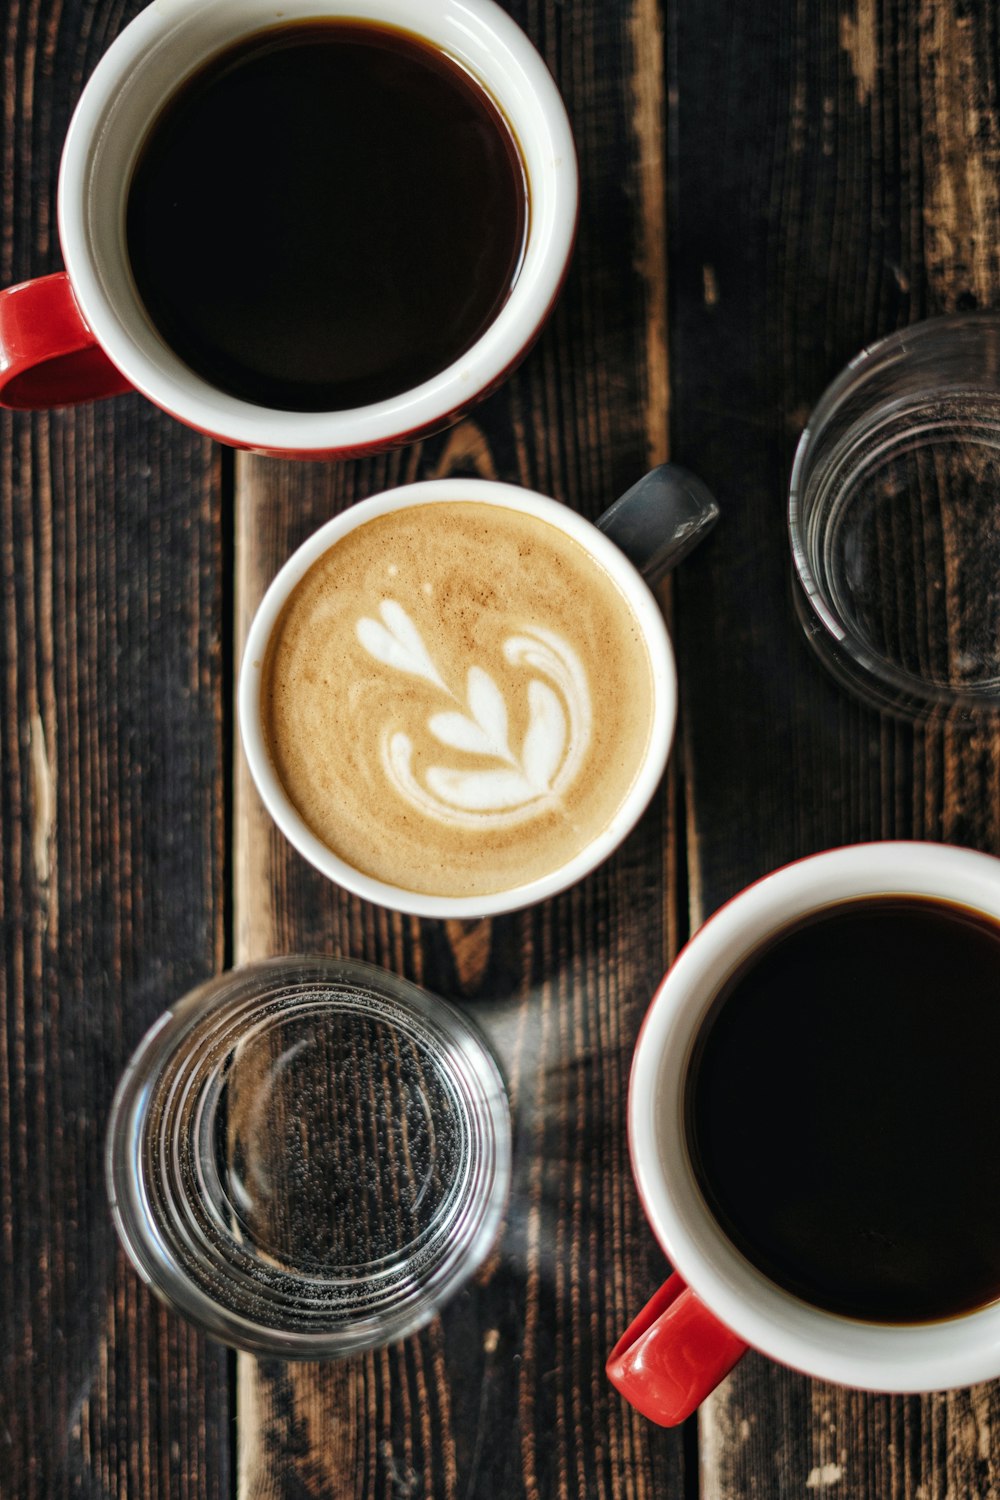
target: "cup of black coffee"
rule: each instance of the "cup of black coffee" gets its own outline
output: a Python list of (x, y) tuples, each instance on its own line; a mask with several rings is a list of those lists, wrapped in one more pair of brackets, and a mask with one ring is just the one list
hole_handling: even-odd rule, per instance
[(66, 137), (59, 186), (60, 235), (67, 271), (0, 293), (0, 403), (23, 408), (58, 405), (136, 388), (184, 422), (231, 444), (287, 456), (341, 457), (373, 451), (441, 427), (494, 387), (530, 348), (553, 304), (568, 266), (577, 218), (577, 172), (569, 121), (553, 80), (526, 36), (493, 0), (368, 0), (291, 0), (278, 11), (258, 0), (219, 5), (173, 0), (148, 6), (113, 43), (86, 86)]
[(629, 1130), (634, 1173), (646, 1214), (675, 1272), (624, 1334), (608, 1360), (609, 1378), (640, 1411), (667, 1426), (686, 1418), (750, 1346), (813, 1376), (870, 1390), (905, 1392), (965, 1386), (1000, 1374), (1000, 1097), (995, 1080), (1000, 1038), (1000, 861), (968, 850), (922, 843), (888, 842), (828, 851), (775, 872), (744, 891), (715, 914), (681, 953), (652, 1001), (636, 1050), (630, 1087)]

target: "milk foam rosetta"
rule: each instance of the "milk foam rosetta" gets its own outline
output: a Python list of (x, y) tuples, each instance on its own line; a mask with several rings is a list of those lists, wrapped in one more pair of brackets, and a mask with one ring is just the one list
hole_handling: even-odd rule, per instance
[(427, 895), (488, 894), (523, 883), (562, 866), (603, 831), (626, 796), (644, 760), (652, 719), (652, 674), (640, 625), (619, 587), (582, 547), (543, 520), (479, 502), (443, 502), (393, 512), (353, 530), (321, 557), (291, 594), (273, 634), (264, 665), (262, 722), (272, 760), (289, 798), (316, 835), (336, 853), (364, 873)]

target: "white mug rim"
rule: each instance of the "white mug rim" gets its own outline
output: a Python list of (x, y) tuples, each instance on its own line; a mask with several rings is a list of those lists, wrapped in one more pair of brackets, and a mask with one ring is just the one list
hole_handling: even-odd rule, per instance
[[(649, 1223), (670, 1263), (714, 1315), (750, 1346), (810, 1376), (868, 1390), (903, 1393), (962, 1387), (1000, 1375), (1000, 1302), (942, 1321), (908, 1325), (877, 1324), (843, 1317), (809, 1305), (777, 1286), (743, 1258), (718, 1226), (695, 1184), (683, 1135), (683, 1084), (693, 1044), (722, 981), (766, 936), (795, 917), (839, 901), (886, 893), (925, 895), (978, 910), (1000, 923), (1000, 862), (992, 856), (951, 845), (899, 840), (860, 844), (824, 851), (773, 871), (737, 894), (707, 920), (678, 956), (655, 993), (642, 1025), (630, 1073), (628, 1132), (633, 1173)], [(671, 1109), (656, 1109), (657, 1097), (670, 1097)]]
[[(559, 502), (520, 486), (489, 480), (445, 479), (416, 482), (381, 492), (346, 509), (319, 528), (288, 559), (272, 581), (254, 615), (245, 643), (238, 687), (238, 714), (241, 737), (251, 775), (268, 812), (290, 843), (322, 874), (354, 894), (405, 914), (442, 919), (494, 916), (539, 902), (576, 884), (606, 859), (630, 833), (651, 800), (662, 777), (672, 745), (677, 705), (677, 680), (673, 648), (658, 604), (645, 580), (617, 546), (589, 521)], [(357, 526), (393, 511), (448, 501), (480, 502), (536, 516), (579, 543), (622, 590), (642, 629), (653, 680), (653, 715), (645, 759), (628, 793), (609, 825), (573, 858), (545, 876), (494, 893), (464, 897), (421, 894), (365, 874), (332, 852), (309, 828), (289, 801), (270, 759), (261, 725), (260, 692), (263, 664), (270, 634), (292, 590), (315, 561)]]
[[(363, 407), (319, 413), (273, 410), (228, 395), (184, 366), (151, 325), (133, 284), (128, 295), (113, 291), (93, 253), (89, 185), (92, 164), (108, 130), (108, 114), (136, 70), (164, 46), (173, 45), (195, 14), (205, 10), (201, 0), (154, 0), (131, 21), (105, 51), (85, 87), (71, 119), (61, 159), (58, 194), (59, 233), (66, 270), (85, 321), (109, 358), (139, 392), (182, 422), (234, 446), (304, 457), (373, 451), (444, 425), (501, 381), (531, 346), (562, 287), (575, 237), (578, 203), (578, 172), (572, 134), (565, 106), (549, 71), (528, 36), (494, 0), (420, 0), (419, 6), (401, 6), (401, 0), (287, 0), (262, 21), (260, 0), (226, 0), (227, 11), (248, 17), (233, 37), (252, 34), (267, 25), (311, 15), (383, 20), (454, 52), (438, 34), (443, 28), (467, 37), (479, 60), (477, 67), (460, 57), (500, 106), (516, 133), (530, 114), (537, 147), (519, 143), (534, 167), (525, 262), (504, 305), (472, 348), (432, 378), (398, 396)], [(192, 59), (179, 52), (174, 85), (144, 104), (147, 127), (163, 101), (204, 58), (197, 50)], [(135, 330), (142, 321), (149, 327), (142, 344), (136, 340)], [(119, 309), (127, 304), (131, 328)]]

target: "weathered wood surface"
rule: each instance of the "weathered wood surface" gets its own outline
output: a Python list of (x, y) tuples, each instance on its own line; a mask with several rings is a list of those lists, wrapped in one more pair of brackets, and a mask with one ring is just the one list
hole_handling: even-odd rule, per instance
[[(230, 1491), (227, 1354), (160, 1309), (126, 1266), (110, 1224), (103, 1182), (104, 1132), (111, 1095), (128, 1052), (168, 1000), (222, 963), (225, 860), (222, 769), (221, 559), (218, 455), (136, 397), (88, 410), (37, 417), (5, 415), (0, 423), (0, 1390), (0, 1496), (13, 1500), (89, 1495), (221, 1497)], [(14, 0), (3, 11), (2, 219), (0, 285), (59, 267), (54, 230), (55, 174), (68, 116), (85, 78), (128, 15), (124, 7), (82, 0), (27, 6)]]
[[(783, 505), (793, 445), (812, 402), (849, 355), (874, 335), (936, 310), (1000, 304), (998, 11), (984, 0), (731, 0), (514, 3), (510, 7), (546, 55), (574, 117), (584, 183), (579, 251), (564, 300), (542, 341), (507, 387), (450, 434), (364, 465), (296, 467), (238, 460), (234, 550), (224, 498), (230, 461), (135, 399), (51, 418), (4, 417), (0, 426), (0, 1005), (0, 1497), (424, 1497), (772, 1500), (823, 1492), (849, 1500), (962, 1500), (1000, 1494), (997, 1388), (908, 1400), (868, 1397), (809, 1382), (751, 1355), (685, 1434), (664, 1434), (628, 1411), (602, 1378), (605, 1349), (664, 1270), (629, 1182), (623, 1099), (634, 1033), (654, 982), (688, 926), (710, 910), (756, 875), (800, 853), (865, 837), (928, 836), (1000, 851), (1000, 740), (992, 733), (916, 732), (857, 707), (827, 681), (799, 638), (789, 601)], [(593, 516), (666, 448), (669, 393), (675, 456), (706, 475), (724, 508), (717, 535), (680, 573), (674, 602), (682, 678), (681, 819), (670, 783), (627, 845), (601, 872), (554, 903), (488, 924), (419, 923), (349, 899), (311, 873), (264, 817), (231, 740), (231, 677), (249, 614), (280, 561), (323, 519), (366, 493), (432, 473), (479, 473), (533, 485)], [(113, 1084), (134, 1041), (169, 1000), (224, 961), (298, 948), (344, 953), (380, 962), (466, 1004), (494, 1037), (509, 1070), (517, 1114), (517, 1177), (504, 1239), (476, 1283), (422, 1335), (378, 1356), (326, 1367), (233, 1361), (155, 1305), (116, 1252), (102, 1188), (103, 1132)], [(55, 170), (69, 111), (96, 59), (138, 6), (91, 0), (9, 0), (3, 11), (2, 282), (55, 269)]]
[[(711, 544), (684, 569), (677, 584), (677, 625), (685, 699), (688, 851), (694, 925), (750, 879), (794, 857), (863, 838), (926, 837), (1000, 852), (1000, 733), (911, 730), (855, 705), (827, 680), (801, 640), (791, 609), (784, 506), (793, 448), (810, 406), (851, 354), (881, 333), (939, 311), (1000, 305), (998, 38), (996, 6), (909, 0), (782, 0), (768, 7), (709, 0), (673, 8), (668, 53), (673, 98), (671, 229), (673, 435), (677, 458), (700, 470), (718, 493), (723, 517)], [(929, 1500), (996, 1496), (1000, 1488), (998, 1386), (912, 1399), (874, 1397), (813, 1383), (751, 1355), (704, 1410), (700, 1422), (701, 1490), (707, 1500), (828, 1494), (842, 1500)]]
[[(602, 1375), (607, 1350), (657, 1275), (656, 1258), (629, 1180), (623, 1106), (631, 1049), (646, 1000), (673, 947), (672, 818), (667, 786), (622, 853), (573, 893), (523, 914), (475, 924), (416, 922), (348, 898), (308, 870), (270, 826), (240, 763), (236, 794), (237, 956), (244, 959), (293, 948), (332, 951), (375, 960), (465, 1004), (494, 1038), (510, 1079), (515, 1109), (515, 1180), (505, 1234), (483, 1272), (425, 1333), (381, 1354), (335, 1366), (292, 1367), (240, 1358), (238, 1366), (238, 1491), (243, 1500), (285, 1495), (460, 1497), (627, 1497), (683, 1495), (683, 1437), (655, 1430), (624, 1406)], [(296, 468), (242, 458), (237, 469), (239, 638), (267, 581), (295, 545), (336, 509), (389, 485), (438, 474), (476, 473), (527, 484), (595, 516), (650, 463), (664, 457), (666, 435), (665, 288), (662, 255), (662, 59), (657, 8), (642, 4), (630, 18), (590, 0), (570, 7), (513, 7), (556, 73), (574, 120), (585, 189), (576, 264), (554, 321), (524, 366), (502, 391), (451, 433), (384, 459), (344, 468)]]

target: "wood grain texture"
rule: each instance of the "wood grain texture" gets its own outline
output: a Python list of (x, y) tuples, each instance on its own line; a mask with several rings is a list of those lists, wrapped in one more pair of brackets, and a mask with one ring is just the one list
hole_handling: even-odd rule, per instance
[[(632, 1041), (649, 989), (666, 958), (662, 870), (669, 809), (661, 802), (614, 861), (573, 892), (548, 906), (489, 923), (420, 923), (350, 899), (307, 870), (266, 821), (241, 769), (237, 802), (240, 959), (293, 948), (339, 952), (379, 962), (465, 1004), (492, 1038), (508, 1074), (516, 1116), (515, 1181), (504, 1239), (479, 1276), (425, 1333), (385, 1352), (338, 1365), (294, 1367), (239, 1359), (238, 1404), (240, 1495), (629, 1495), (679, 1492), (679, 1445), (629, 1413), (603, 1382), (603, 1357), (628, 1308), (635, 1307), (655, 1278), (627, 1173), (622, 1107)], [(265, 516), (294, 517), (310, 529), (327, 510), (315, 480), (258, 461), (245, 464), (239, 500), (256, 548), (267, 531)]]
[[(36, 417), (5, 414), (0, 422), (0, 1324), (0, 1494), (8, 1500), (117, 1494), (222, 1497), (230, 1488), (226, 1357), (156, 1305), (118, 1253), (103, 1185), (104, 1134), (112, 1092), (128, 1052), (161, 1009), (222, 959), (224, 868), (221, 712), (219, 470), (209, 445), (132, 398), (96, 408)], [(119, 4), (11, 2), (0, 20), (4, 81), (0, 146), (0, 285), (57, 268), (55, 173), (68, 116), (85, 77), (131, 10)]]
[[(237, 772), (237, 953), (241, 959), (296, 947), (346, 953), (381, 963), (465, 1004), (493, 1039), (508, 1074), (515, 1110), (515, 1181), (503, 1239), (479, 1276), (424, 1333), (382, 1353), (334, 1366), (298, 1367), (240, 1359), (238, 1372), (239, 1492), (244, 1500), (283, 1496), (378, 1497), (587, 1497), (679, 1496), (684, 1490), (680, 1437), (656, 1431), (624, 1406), (602, 1375), (607, 1349), (662, 1273), (630, 1184), (624, 1128), (624, 1097), (632, 1044), (648, 996), (675, 942), (671, 806), (666, 790), (621, 852), (579, 888), (552, 903), (490, 923), (422, 923), (356, 902), (312, 874), (269, 826), (241, 764)], [(529, 484), (595, 517), (647, 464), (665, 457), (666, 385), (662, 243), (662, 76), (658, 9), (642, 0), (631, 15), (592, 4), (513, 7), (556, 74), (573, 116), (585, 187), (575, 268), (550, 328), (518, 374), (471, 418), (440, 438), (363, 465), (290, 469), (260, 460), (241, 460), (238, 469), (238, 633), (241, 639), (263, 588), (285, 556), (327, 516), (365, 494), (422, 476), (471, 473)]]
[[(630, 1184), (623, 1098), (634, 1036), (651, 989), (686, 927), (670, 784), (619, 855), (578, 888), (546, 906), (489, 923), (419, 923), (349, 899), (314, 875), (275, 832), (235, 759), (235, 845), (226, 848), (223, 755), (230, 712), (219, 622), (228, 589), (218, 452), (133, 399), (86, 412), (0, 420), (0, 1496), (9, 1500), (72, 1496), (266, 1497), (675, 1500), (699, 1487), (706, 1500), (827, 1494), (849, 1500), (949, 1500), (1000, 1495), (997, 1387), (899, 1401), (833, 1389), (750, 1356), (699, 1418), (700, 1477), (691, 1463), (692, 1435), (663, 1434), (630, 1412), (603, 1380), (605, 1350), (664, 1271)], [(936, 311), (1000, 304), (998, 12), (987, 0), (705, 0), (511, 1), (557, 77), (573, 116), (584, 184), (578, 257), (555, 321), (520, 372), (470, 419), (441, 437), (361, 465), (293, 467), (243, 458), (237, 468), (237, 641), (277, 565), (329, 514), (385, 486), (438, 473), (475, 473), (534, 485), (593, 517), (666, 449), (669, 399), (675, 456), (706, 476), (724, 507), (719, 532), (678, 578), (687, 869), (692, 925), (757, 874), (801, 853), (866, 837), (929, 836), (1000, 852), (1000, 742), (994, 732), (915, 731), (854, 705), (824, 676), (799, 637), (789, 602), (783, 504), (794, 441), (823, 384), (872, 336)], [(516, 1183), (503, 1239), (478, 1278), (421, 1336), (380, 1354), (330, 1367), (238, 1362), (238, 1475), (228, 1458), (233, 1400), (227, 1356), (155, 1305), (114, 1248), (100, 1165), (108, 1104), (125, 1056), (160, 1009), (226, 958), (226, 881), (232, 876), (236, 958), (307, 948), (378, 961), (464, 1003), (492, 1036), (508, 1071), (516, 1114)], [(0, 116), (0, 283), (57, 268), (54, 173), (71, 106), (102, 51), (138, 7), (133, 0), (9, 0), (0, 17), (5, 77)]]
[[(799, 634), (791, 606), (784, 505), (794, 443), (813, 402), (851, 354), (877, 335), (933, 312), (998, 304), (997, 12), (989, 5), (908, 0), (784, 0), (766, 8), (710, 0), (697, 7), (671, 7), (672, 169), (671, 227), (673, 429), (676, 457), (702, 473), (718, 494), (723, 513), (717, 534), (679, 577), (677, 613), (686, 713), (685, 755), (693, 925), (757, 875), (798, 855), (866, 838), (927, 837), (1000, 852), (1000, 734), (943, 728), (919, 730), (880, 717), (843, 696), (814, 661)], [(1000, 1475), (997, 1387), (910, 1399), (876, 1397), (813, 1383), (751, 1354), (701, 1413), (701, 1492), (715, 1500), (828, 1493), (846, 1500), (997, 1495)]]

